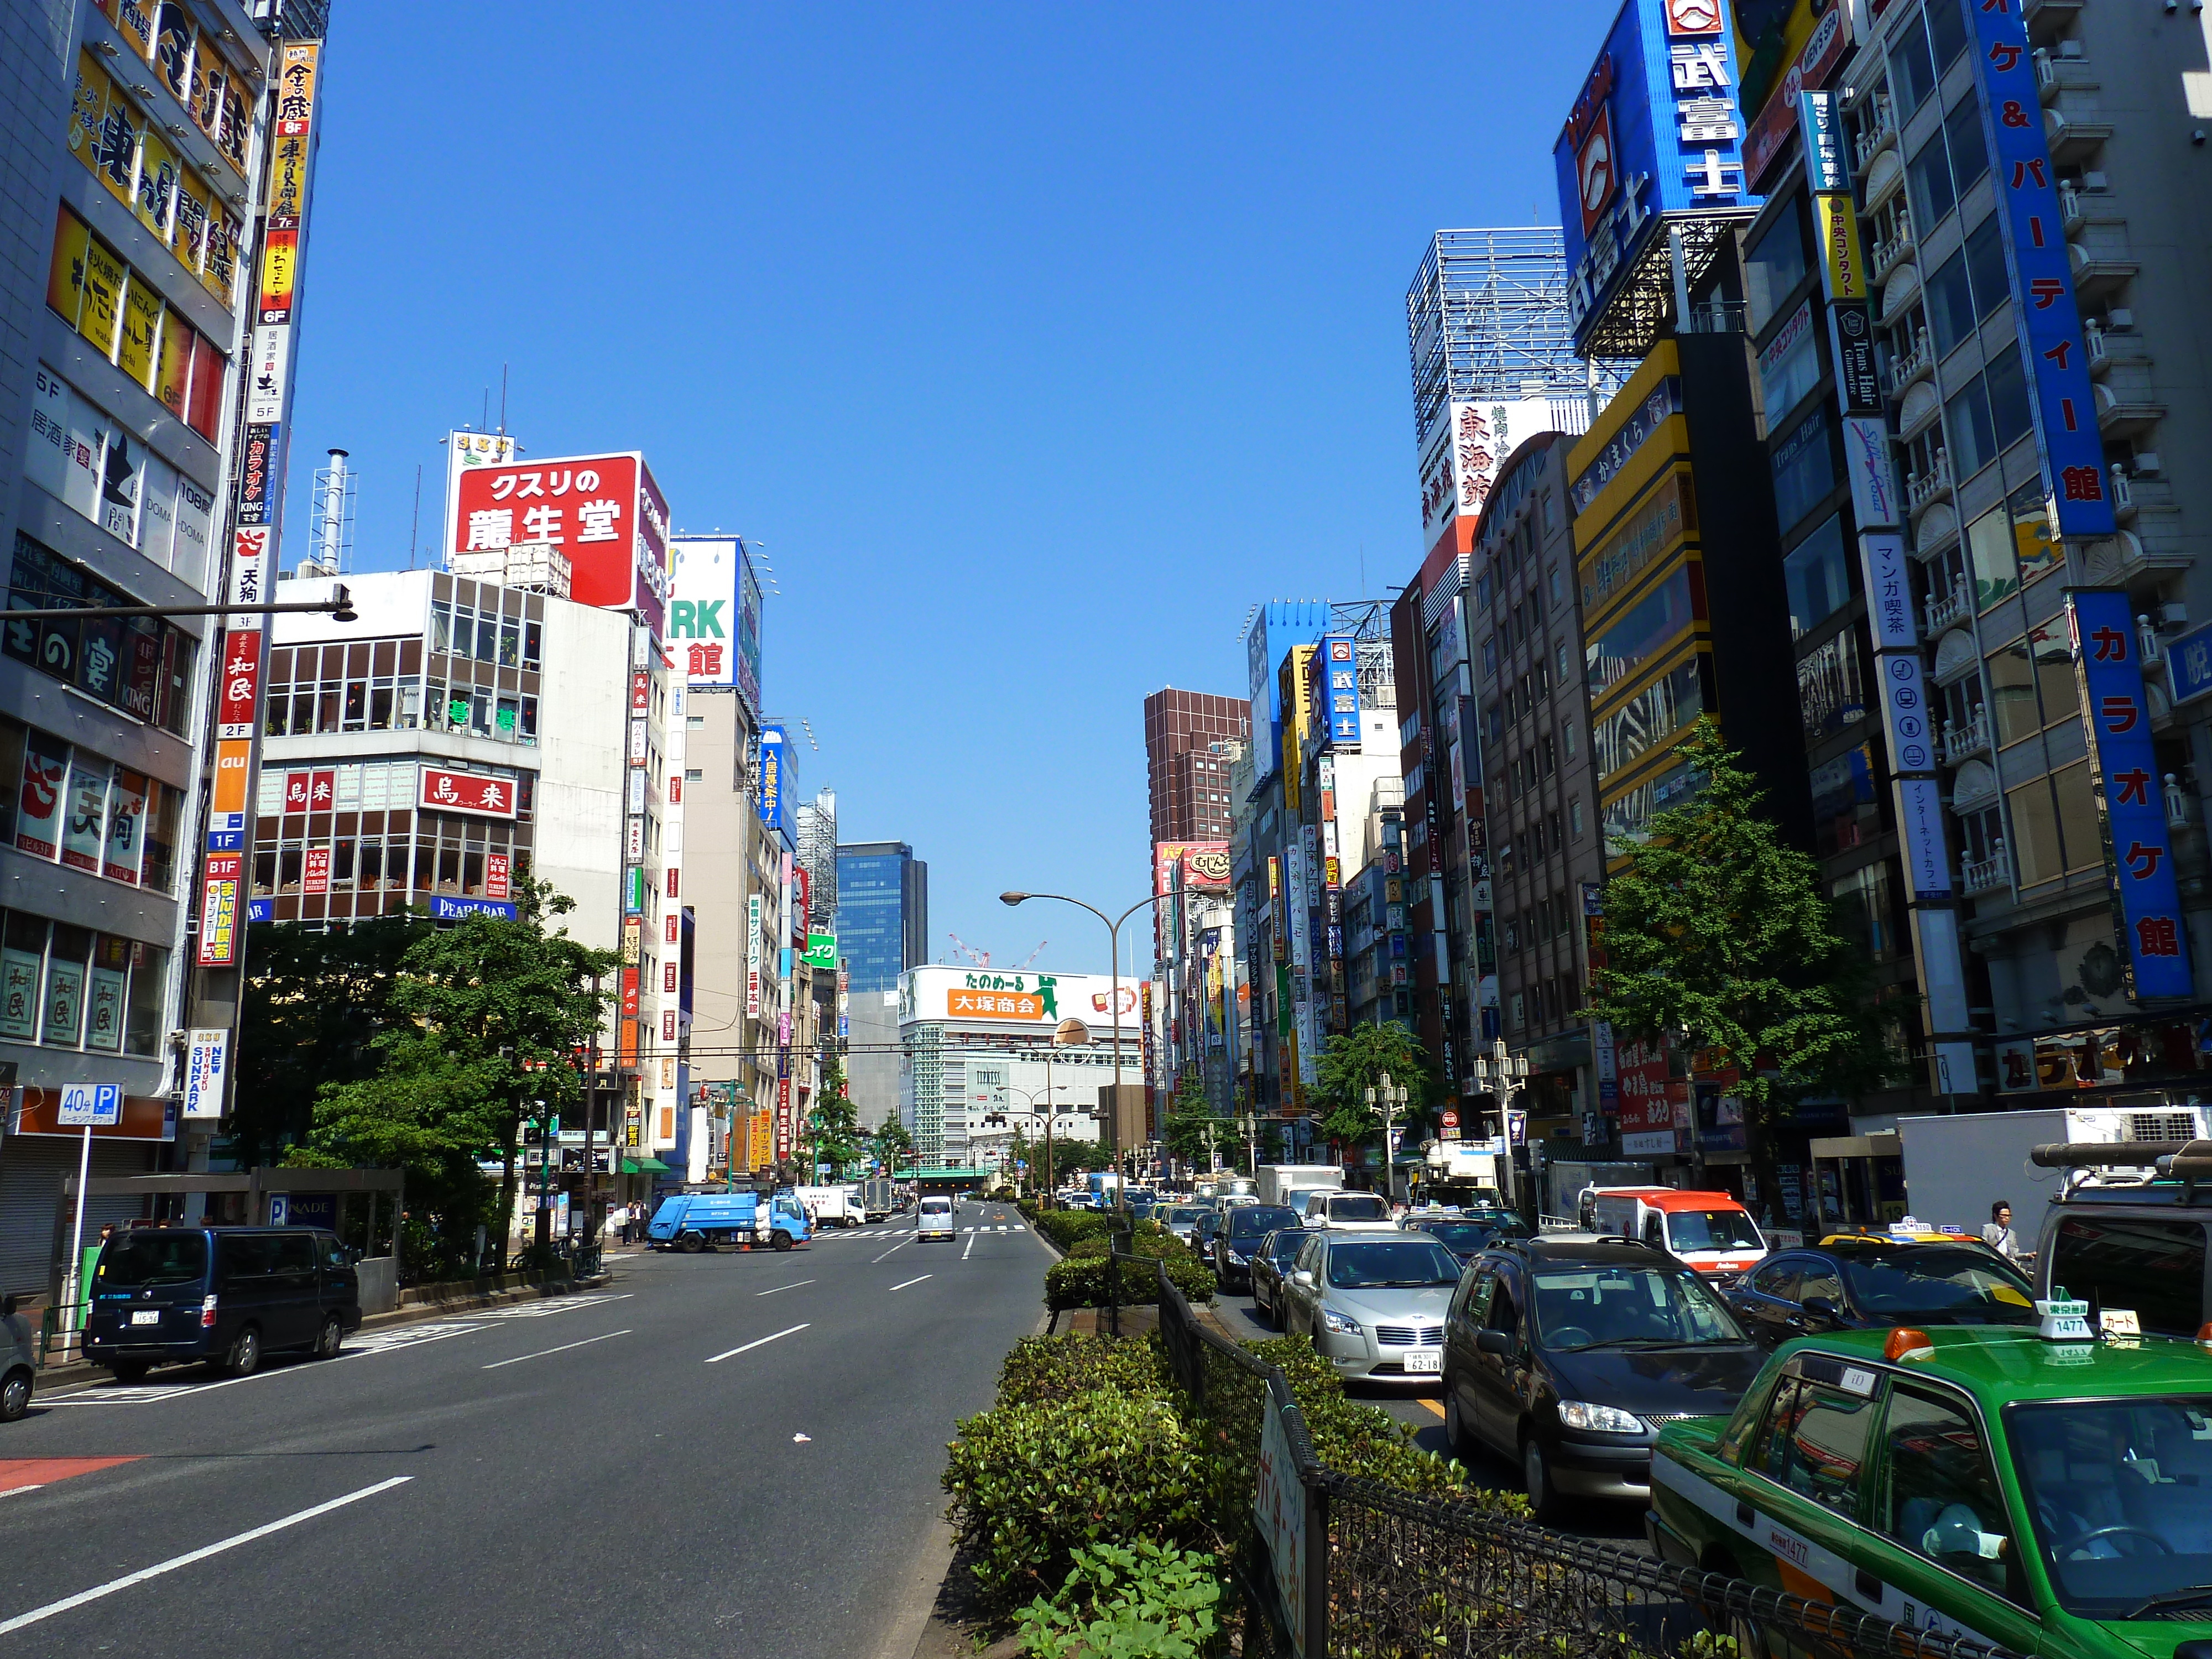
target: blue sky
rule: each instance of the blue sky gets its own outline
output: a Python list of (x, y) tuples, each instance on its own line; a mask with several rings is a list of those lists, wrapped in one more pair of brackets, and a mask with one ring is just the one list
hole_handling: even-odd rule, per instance
[(822, 751), (799, 750), (800, 788), (836, 787), (843, 840), (903, 838), (931, 865), (933, 960), (956, 932), (1003, 965), (1051, 939), (1039, 966), (1103, 972), (1103, 929), (1067, 907), (998, 905), (1006, 887), (1070, 892), (1117, 911), (1148, 891), (1142, 698), (1164, 685), (1242, 695), (1241, 621), (1255, 599), (1360, 597), (1403, 580), (1421, 554), (1403, 296), (1433, 228), (1558, 221), (1549, 148), (1614, 7), (1583, 0), (1524, 6), (1096, 6), (428, 8), (341, 0), (332, 33), (294, 428), (288, 564), (303, 551), (307, 481), (330, 446), (348, 447), (361, 477), (356, 568), (404, 566), (419, 465), (426, 550), (440, 520), (445, 430), (478, 421), (507, 366), (507, 425), (536, 455), (641, 448), (684, 530), (732, 529), (765, 544), (781, 589), (766, 608), (764, 681), (770, 713), (811, 720)]

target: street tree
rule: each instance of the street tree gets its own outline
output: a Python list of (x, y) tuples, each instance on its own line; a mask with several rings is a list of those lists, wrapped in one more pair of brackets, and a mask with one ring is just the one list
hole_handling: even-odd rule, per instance
[(886, 1176), (895, 1174), (901, 1167), (913, 1168), (916, 1154), (915, 1142), (896, 1115), (887, 1118), (873, 1133), (872, 1139), (875, 1156), (883, 1164)]
[(1234, 1139), (1224, 1121), (1213, 1113), (1197, 1071), (1185, 1071), (1176, 1093), (1170, 1103), (1162, 1127), (1162, 1142), (1166, 1152), (1193, 1170), (1210, 1170), (1212, 1149)]
[(844, 1092), (841, 1077), (836, 1093), (830, 1092), (826, 1077), (823, 1090), (814, 1097), (806, 1127), (816, 1162), (829, 1164), (833, 1178), (842, 1178), (862, 1156), (863, 1142), (854, 1104)]
[[(574, 902), (543, 883), (526, 879), (517, 888), (514, 917), (477, 916), (425, 932), (400, 955), (388, 995), (392, 1022), (374, 1038), (379, 1068), (366, 1077), (325, 1084), (318, 1092), (310, 1137), (287, 1161), (315, 1165), (402, 1167), (407, 1170), (410, 1215), (423, 1219), (412, 1248), (430, 1256), (427, 1265), (450, 1271), (474, 1259), (473, 1231), (483, 1224), (495, 1239), (494, 1260), (502, 1271), (516, 1191), (515, 1157), (524, 1119), (569, 1106), (583, 1098), (578, 1066), (611, 1000), (618, 955), (586, 947), (556, 923)], [(488, 1205), (479, 1163), (496, 1158), (502, 1169), (496, 1201)]]
[(228, 1127), (238, 1161), (247, 1168), (275, 1163), (312, 1135), (315, 1101), (325, 1084), (352, 1082), (372, 1075), (383, 1063), (374, 1042), (392, 1019), (390, 1004), (403, 956), (430, 931), (432, 923), (419, 912), (404, 911), (362, 921), (343, 929), (313, 930), (292, 923), (260, 923), (250, 929), (240, 1013), (234, 1097)]
[(1383, 1124), (1380, 1109), (1366, 1104), (1365, 1091), (1378, 1086), (1386, 1073), (1393, 1084), (1408, 1090), (1408, 1102), (1404, 1114), (1396, 1119), (1397, 1127), (1410, 1133), (1425, 1117), (1431, 1085), (1431, 1070), (1425, 1053), (1407, 1026), (1393, 1021), (1379, 1024), (1359, 1024), (1331, 1036), (1318, 1057), (1316, 1093), (1325, 1109), (1320, 1124), (1323, 1134), (1349, 1152), (1378, 1139)]
[(1764, 1194), (1776, 1193), (1773, 1131), (1799, 1101), (1815, 1097), (1851, 1098), (1895, 1082), (1902, 1070), (1862, 953), (1838, 928), (1814, 858), (1786, 844), (1762, 808), (1763, 793), (1710, 716), (1698, 722), (1679, 751), (1703, 787), (1686, 803), (1654, 816), (1642, 841), (1614, 847), (1628, 862), (1605, 889), (1603, 961), (1593, 975), (1588, 1018), (1611, 1023), (1617, 1035), (1673, 1038), (1690, 1050), (1712, 1050), (1718, 1066), (1739, 1074), (1728, 1091), (1744, 1103), (1752, 1166)]

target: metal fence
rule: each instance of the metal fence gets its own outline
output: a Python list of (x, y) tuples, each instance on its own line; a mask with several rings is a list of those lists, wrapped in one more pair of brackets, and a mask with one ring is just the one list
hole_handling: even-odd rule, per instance
[(1191, 1413), (1226, 1452), (1215, 1511), (1236, 1542), (1237, 1576), (1244, 1603), (1241, 1646), (1246, 1659), (1667, 1659), (1729, 1639), (1741, 1659), (2011, 1659), (2005, 1650), (1668, 1563), (1619, 1546), (1577, 1537), (1490, 1513), (1471, 1504), (1428, 1498), (1331, 1468), (1320, 1461), (1283, 1373), (1199, 1320), (1162, 1271), (1158, 1290), (1160, 1336)]

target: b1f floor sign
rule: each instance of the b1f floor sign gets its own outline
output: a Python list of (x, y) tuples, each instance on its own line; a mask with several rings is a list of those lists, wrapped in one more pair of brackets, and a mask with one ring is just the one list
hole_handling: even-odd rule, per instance
[(85, 1083), (64, 1084), (57, 1121), (59, 1125), (106, 1127), (119, 1123), (123, 1096), (120, 1085)]

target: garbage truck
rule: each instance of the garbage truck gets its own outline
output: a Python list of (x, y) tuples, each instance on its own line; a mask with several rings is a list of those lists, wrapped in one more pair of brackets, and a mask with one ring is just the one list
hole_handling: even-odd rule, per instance
[(762, 1247), (786, 1252), (811, 1236), (805, 1211), (795, 1194), (787, 1190), (769, 1194), (750, 1192), (679, 1194), (665, 1198), (648, 1224), (648, 1240), (653, 1248), (692, 1253), (713, 1250), (720, 1244)]

